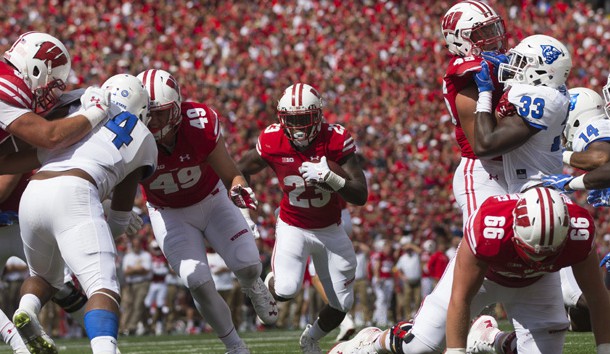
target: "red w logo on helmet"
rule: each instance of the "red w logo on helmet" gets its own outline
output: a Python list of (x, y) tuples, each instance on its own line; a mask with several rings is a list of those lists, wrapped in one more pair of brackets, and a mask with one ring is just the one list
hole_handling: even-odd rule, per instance
[(68, 59), (63, 51), (57, 46), (53, 43), (48, 41), (42, 43), (38, 51), (34, 56), (35, 59), (38, 59), (43, 61), (47, 67), (55, 68), (59, 66), (64, 65), (68, 63)]
[(452, 12), (443, 17), (442, 26), (443, 30), (447, 30), (454, 31), (463, 13), (461, 12)]

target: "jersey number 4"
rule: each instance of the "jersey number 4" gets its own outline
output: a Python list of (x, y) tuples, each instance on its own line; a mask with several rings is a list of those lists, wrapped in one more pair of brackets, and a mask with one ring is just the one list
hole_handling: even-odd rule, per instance
[(133, 141), (133, 137), (131, 135), (137, 123), (138, 119), (136, 116), (128, 112), (123, 112), (108, 121), (105, 125), (105, 127), (114, 133), (115, 137), (111, 142), (117, 147), (115, 148), (120, 149), (123, 145), (127, 146)]

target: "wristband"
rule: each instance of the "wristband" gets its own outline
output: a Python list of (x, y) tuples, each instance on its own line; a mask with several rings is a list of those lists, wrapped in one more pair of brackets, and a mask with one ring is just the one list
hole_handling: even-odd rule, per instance
[(130, 222), (131, 218), (131, 211), (118, 211), (110, 209), (107, 215), (107, 222), (109, 226), (111, 232), (114, 238), (115, 238), (123, 234), (127, 228)]
[(248, 208), (237, 208), (239, 209), (241, 213), (247, 221), (252, 221)]
[(466, 353), (466, 349), (464, 348), (447, 348), (445, 352), (445, 354), (464, 354)]
[(82, 115), (88, 120), (92, 127), (93, 128), (95, 127), (107, 117), (107, 113), (105, 110), (95, 107), (91, 107), (79, 113)]
[(569, 190), (586, 190), (586, 188), (584, 184), (584, 176), (587, 174), (583, 174), (583, 175), (574, 178), (568, 183), (568, 187), (571, 189)]
[(597, 354), (610, 354), (610, 343), (602, 343), (604, 344), (599, 344), (597, 347)]
[(575, 151), (564, 151), (562, 155), (562, 159), (564, 164), (570, 165), (570, 161), (571, 157), (574, 152)]
[(478, 98), (475, 113), (480, 112), (482, 112), (491, 113), (492, 109), (492, 92), (490, 91), (486, 91), (484, 92), (480, 92)]
[(345, 178), (342, 177), (330, 170), (328, 174), (323, 181), (335, 191), (337, 191), (344, 187), (344, 186), (346, 182)]

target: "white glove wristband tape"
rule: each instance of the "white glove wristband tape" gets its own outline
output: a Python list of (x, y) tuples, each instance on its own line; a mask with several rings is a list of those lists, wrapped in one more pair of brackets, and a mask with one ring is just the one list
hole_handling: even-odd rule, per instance
[(88, 109), (81, 112), (81, 113), (90, 123), (92, 127), (96, 127), (99, 123), (105, 119), (107, 115), (107, 112), (98, 108), (94, 107), (92, 107)]
[(563, 164), (564, 163), (570, 165), (570, 161), (571, 157), (574, 152), (572, 151), (564, 151), (562, 155)]
[(568, 187), (572, 190), (586, 190), (586, 188), (584, 184), (584, 176), (587, 174), (583, 174), (583, 175), (577, 177), (573, 179), (568, 183)]
[(346, 182), (345, 178), (342, 177), (332, 171), (331, 170), (326, 178), (325, 178), (324, 182), (329, 186), (335, 191), (337, 191), (344, 187), (344, 186)]
[(447, 348), (445, 352), (445, 354), (464, 354), (466, 353), (466, 349), (464, 348)]
[(486, 91), (484, 92), (480, 92), (479, 95), (477, 102), (475, 113), (480, 112), (482, 112), (491, 113), (492, 109), (492, 92), (490, 91)]

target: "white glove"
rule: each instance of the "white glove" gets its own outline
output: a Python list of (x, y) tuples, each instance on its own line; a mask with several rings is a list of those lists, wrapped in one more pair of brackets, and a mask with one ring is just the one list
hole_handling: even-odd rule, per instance
[(306, 182), (323, 183), (329, 175), (331, 171), (327, 163), (326, 156), (322, 156), (319, 163), (303, 162), (299, 168), (299, 172)]
[(239, 208), (240, 211), (244, 217), (255, 239), (257, 239), (261, 237), (261, 236), (258, 230), (256, 223), (251, 219), (249, 211), (247, 208)]
[(92, 86), (87, 88), (81, 97), (81, 114), (87, 118), (93, 127), (97, 126), (100, 123), (105, 120), (108, 114), (110, 103), (110, 92), (101, 88)]
[(132, 236), (136, 235), (139, 230), (142, 229), (144, 223), (142, 219), (136, 212), (132, 211), (131, 212), (129, 223), (124, 233), (128, 236)]

